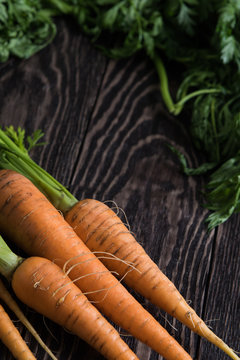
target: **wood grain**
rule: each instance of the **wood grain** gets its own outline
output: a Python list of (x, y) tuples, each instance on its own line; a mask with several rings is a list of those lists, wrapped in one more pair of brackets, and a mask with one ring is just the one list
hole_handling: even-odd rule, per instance
[[(158, 86), (158, 80), (152, 64), (142, 53), (130, 59), (115, 61), (104, 58), (72, 24), (59, 20), (58, 25), (58, 35), (52, 44), (30, 59), (23, 61), (12, 59), (7, 63), (0, 66), (0, 125), (23, 126), (29, 133), (40, 127), (45, 133), (46, 146), (33, 150), (34, 159), (74, 193), (79, 199), (90, 197), (105, 201), (115, 201), (124, 211), (136, 237), (159, 267), (166, 273), (201, 316), (210, 322), (217, 334), (224, 339), (233, 347), (238, 349), (239, 329), (239, 254), (239, 217), (235, 216), (227, 224), (208, 234), (204, 221), (208, 212), (201, 206), (203, 200), (199, 193), (204, 184), (204, 177), (192, 178), (181, 173), (178, 161), (167, 146), (168, 142), (175, 145), (185, 154), (191, 166), (196, 166), (203, 160), (193, 148), (184, 124), (188, 119), (186, 114), (179, 119), (169, 115), (162, 102)], [(60, 360), (90, 359), (95, 360), (102, 358), (93, 349), (51, 322), (22, 305), (29, 319)], [(227, 360), (225, 355), (187, 329), (136, 294), (133, 295), (152, 313), (185, 348), (195, 360)], [(142, 360), (162, 359), (157, 354), (130, 336), (125, 336), (126, 341)], [(22, 326), (18, 324), (21, 332), (38, 359), (48, 358)], [(1, 360), (12, 360), (9, 352), (0, 344)], [(174, 87), (175, 73), (173, 68), (171, 81)]]

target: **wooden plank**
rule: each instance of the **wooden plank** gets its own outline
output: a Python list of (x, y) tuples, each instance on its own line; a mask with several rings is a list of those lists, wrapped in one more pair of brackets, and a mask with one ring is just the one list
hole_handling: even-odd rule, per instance
[[(217, 334), (221, 334), (222, 337), (234, 350), (239, 351), (240, 325), (239, 326), (240, 312), (240, 266), (239, 255), (240, 251), (239, 234), (239, 230), (240, 222), (239, 215), (234, 215), (231, 220), (223, 225), (219, 226), (214, 243), (211, 270), (209, 276), (209, 289), (204, 307), (204, 317), (209, 320), (209, 324)], [(200, 352), (203, 359), (208, 357), (212, 352), (212, 348), (205, 342), (201, 344)], [(216, 359), (224, 359), (224, 357), (220, 352), (216, 351)]]
[[(92, 48), (88, 41), (70, 24), (60, 21), (58, 35), (53, 44), (27, 61), (11, 60), (0, 67), (1, 86), (0, 91), (0, 125), (23, 125), (29, 133), (40, 127), (46, 134), (47, 147), (36, 149), (33, 153), (35, 160), (67, 186), (79, 198), (92, 197), (101, 200), (114, 200), (125, 212), (133, 232), (156, 263), (172, 280), (201, 316), (208, 320), (221, 318), (213, 324), (217, 334), (225, 339), (236, 349), (239, 335), (239, 324), (233, 319), (239, 318), (239, 247), (236, 243), (238, 238), (238, 217), (214, 237), (215, 232), (207, 234), (204, 222), (207, 212), (200, 205), (202, 199), (199, 192), (203, 185), (203, 178), (191, 178), (181, 174), (177, 159), (166, 146), (168, 142), (179, 147), (186, 155), (190, 165), (196, 166), (201, 159), (193, 149), (189, 137), (181, 123), (185, 121), (184, 117), (177, 119), (169, 115), (162, 103), (158, 87), (158, 79), (151, 63), (141, 54), (128, 60), (109, 61)], [(102, 359), (93, 349), (47, 320), (43, 321), (41, 316), (23, 306), (29, 318), (60, 360), (91, 359)], [(198, 337), (140, 297), (134, 294), (146, 307), (190, 353), (194, 359), (227, 359), (227, 357)], [(131, 337), (125, 337), (127, 342), (142, 360), (161, 359), (158, 355)], [(21, 332), (40, 360), (48, 358), (24, 329), (20, 326)], [(0, 344), (1, 360), (11, 359), (8, 351)], [(171, 78), (174, 86), (174, 71)], [(229, 237), (230, 228), (234, 235)], [(56, 341), (50, 333), (55, 333)], [(228, 320), (228, 326), (222, 326)]]
[[(105, 75), (102, 87), (76, 171), (73, 188), (78, 197), (94, 197), (102, 201), (113, 200), (126, 212), (132, 230), (151, 257), (173, 281), (187, 299), (191, 301), (200, 316), (204, 305), (212, 249), (213, 234), (207, 235), (204, 221), (207, 212), (199, 205), (199, 190), (202, 185), (201, 178), (189, 178), (180, 173), (178, 161), (168, 148), (166, 143), (177, 144), (185, 152), (191, 165), (195, 166), (197, 161), (188, 137), (179, 121), (168, 115), (162, 104), (158, 88), (158, 82), (151, 63), (136, 57), (128, 61), (111, 61)], [(153, 314), (168, 330), (194, 357), (197, 352), (199, 339), (183, 327), (139, 297)], [(134, 348), (141, 359), (154, 359), (157, 355), (133, 339), (127, 339), (128, 344)]]
[[(80, 34), (78, 28), (62, 20), (58, 22), (58, 33), (53, 43), (39, 53), (27, 60), (18, 60), (13, 58), (6, 63), (1, 65), (0, 72), (1, 85), (0, 90), (0, 117), (2, 126), (11, 124), (24, 126), (29, 134), (39, 128), (45, 133), (44, 139), (48, 145), (34, 154), (37, 159), (48, 170), (54, 171), (59, 180), (68, 183), (72, 172), (85, 135), (105, 68), (106, 64), (106, 59), (92, 47), (88, 40)], [(71, 154), (70, 160), (68, 155)]]

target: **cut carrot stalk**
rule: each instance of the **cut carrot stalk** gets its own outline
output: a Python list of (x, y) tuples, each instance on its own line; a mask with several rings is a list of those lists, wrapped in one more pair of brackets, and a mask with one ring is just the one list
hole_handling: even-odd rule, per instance
[(165, 358), (169, 360), (191, 359), (190, 355), (168, 333), (130, 294), (119, 281), (87, 247), (76, 234), (71, 226), (65, 221), (63, 217), (37, 188), (25, 176), (10, 170), (0, 170), (0, 231), (6, 235), (28, 254), (47, 258), (66, 270), (69, 276), (94, 305), (111, 320), (141, 341), (145, 343)]
[[(87, 342), (109, 360), (137, 360), (137, 356), (133, 353), (117, 332), (88, 300), (85, 296), (63, 271), (55, 264), (47, 259), (39, 257), (32, 257), (24, 259), (16, 255), (9, 248), (8, 252), (3, 255), (0, 251), (0, 273), (2, 273), (10, 279), (13, 290), (18, 298), (24, 303), (38, 312), (64, 327)], [(8, 255), (16, 258), (15, 265), (12, 262), (7, 268)], [(0, 248), (4, 247), (6, 249), (7, 245), (0, 235)], [(4, 268), (4, 272), (2, 272), (2, 259), (5, 263)]]
[[(18, 133), (14, 131), (13, 127), (8, 127), (6, 131), (0, 130), (0, 145), (3, 155), (0, 159), (0, 165), (2, 168), (15, 170), (30, 179), (39, 189), (53, 204), (58, 209), (62, 212), (65, 218), (89, 249), (93, 251), (98, 251), (111, 253), (121, 259), (131, 263), (139, 271), (130, 271), (124, 278), (125, 283), (148, 299), (153, 303), (176, 318), (193, 331), (206, 339), (221, 349), (234, 360), (240, 360), (234, 351), (210, 330), (204, 322), (189, 305), (182, 296), (171, 281), (165, 276), (157, 266), (149, 257), (114, 212), (105, 205), (95, 200), (84, 200), (79, 202), (66, 188), (34, 162), (30, 157), (26, 148), (18, 135), (22, 130), (18, 128)], [(106, 260), (100, 260), (105, 263), (109, 270), (117, 272), (121, 278), (126, 272), (128, 268), (121, 262)]]
[(10, 351), (15, 358), (19, 360), (36, 360), (36, 358), (30, 350), (26, 343), (8, 315), (1, 304), (0, 305), (0, 339), (6, 346)]
[[(0, 299), (2, 299), (10, 309), (14, 312), (17, 317), (28, 330), (34, 337), (39, 344), (49, 355), (53, 360), (57, 360), (57, 359), (51, 351), (43, 341), (37, 332), (33, 327), (21, 310), (16, 302), (6, 288), (1, 280), (0, 281)], [(1, 252), (2, 256), (4, 256), (3, 252), (4, 250), (2, 246), (1, 248)], [(4, 267), (2, 262), (2, 272), (4, 276)], [(10, 259), (8, 255), (8, 262), (7, 267), (9, 267)]]

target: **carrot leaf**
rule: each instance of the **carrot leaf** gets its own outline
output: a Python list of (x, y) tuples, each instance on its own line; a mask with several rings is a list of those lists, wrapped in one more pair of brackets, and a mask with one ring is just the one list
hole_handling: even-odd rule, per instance
[(16, 131), (13, 126), (10, 126), (5, 128), (5, 132), (8, 137), (18, 146), (21, 151), (27, 153), (33, 148), (37, 146), (41, 146), (46, 144), (45, 142), (41, 142), (40, 144), (39, 140), (44, 136), (44, 133), (39, 129), (36, 130), (32, 135), (28, 135), (27, 138), (27, 145), (25, 145), (25, 130), (20, 127), (18, 127)]
[(237, 156), (228, 160), (211, 175), (210, 180), (208, 184), (206, 194), (205, 194), (207, 201), (206, 207), (213, 212), (207, 217), (208, 229), (211, 230), (216, 226), (226, 221), (232, 214), (240, 211), (240, 153), (238, 153)]

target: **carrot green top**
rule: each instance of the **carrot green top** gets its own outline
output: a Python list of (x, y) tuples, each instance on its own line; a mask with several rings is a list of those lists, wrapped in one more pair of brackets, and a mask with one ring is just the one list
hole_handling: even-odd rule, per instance
[(36, 187), (48, 198), (53, 205), (64, 213), (71, 209), (78, 201), (68, 190), (47, 172), (32, 160), (29, 155), (29, 151), (35, 146), (42, 145), (39, 141), (43, 134), (40, 130), (35, 131), (33, 135), (27, 137), (26, 141), (28, 146), (25, 145), (25, 130), (18, 127), (16, 132), (12, 126), (4, 128), (6, 130), (0, 129), (0, 168), (13, 170), (23, 175), (33, 182)]
[(14, 254), (5, 242), (1, 236), (0, 237), (0, 274), (4, 276), (6, 279), (10, 280), (13, 274), (17, 267), (21, 264), (24, 259), (21, 257)]

